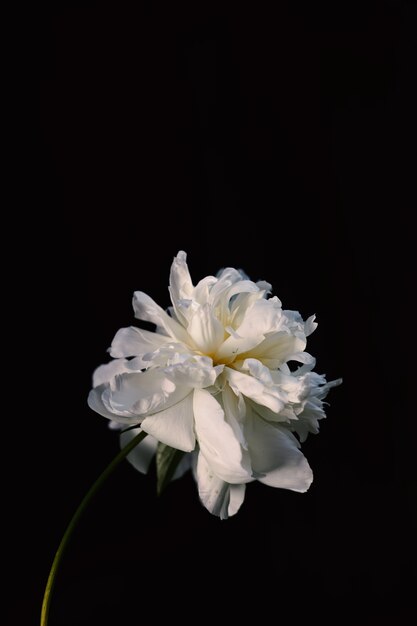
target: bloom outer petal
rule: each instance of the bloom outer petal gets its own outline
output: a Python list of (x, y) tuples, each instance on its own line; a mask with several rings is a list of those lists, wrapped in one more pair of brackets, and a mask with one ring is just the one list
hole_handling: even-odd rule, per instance
[(138, 422), (148, 415), (167, 408), (181, 401), (190, 393), (191, 389), (183, 386), (177, 386), (167, 378), (163, 371), (159, 369), (150, 369), (142, 372), (117, 375), (111, 383), (104, 386), (101, 393), (101, 400), (105, 408), (112, 416), (115, 421), (126, 422), (119, 417), (129, 418), (130, 423)]
[(100, 366), (94, 371), (93, 376), (93, 389), (101, 385), (108, 383), (115, 378), (115, 376), (120, 374), (129, 372), (128, 363), (127, 359), (119, 359), (108, 362), (108, 363)]
[[(147, 435), (145, 439), (138, 445), (137, 445), (127, 457), (132, 466), (140, 472), (145, 474), (147, 473), (151, 462), (155, 455), (157, 450), (158, 442), (152, 435)], [(191, 468), (191, 454), (185, 454), (178, 465), (171, 480), (175, 480), (183, 476), (185, 472)], [(120, 435), (120, 440), (121, 448), (125, 447), (134, 437), (143, 430), (139, 427), (136, 429), (130, 429)]]
[(223, 409), (214, 396), (204, 389), (195, 389), (193, 400), (195, 427), (201, 453), (205, 458), (214, 474), (219, 478), (233, 484), (252, 481), (252, 473), (247, 452), (245, 452), (236, 437), (232, 427), (227, 421)]
[(246, 411), (246, 402), (241, 394), (236, 395), (229, 385), (225, 385), (222, 391), (222, 404), (227, 421), (232, 428), (236, 438), (244, 449), (247, 450), (247, 442), (244, 433), (243, 427)]
[(174, 448), (188, 452), (192, 451), (195, 447), (196, 443), (193, 424), (193, 396), (191, 392), (185, 399), (169, 408), (149, 416), (142, 421), (141, 426), (144, 431), (152, 435), (159, 441)]
[(186, 252), (180, 251), (174, 259), (171, 266), (169, 286), (169, 291), (175, 315), (180, 323), (184, 326), (187, 326), (190, 311), (193, 309), (193, 295), (194, 289), (186, 261)]
[(192, 297), (194, 288), (191, 278), (186, 260), (187, 256), (184, 251), (179, 251), (176, 257), (175, 256), (171, 266), (170, 277), (170, 288), (173, 304), (182, 299), (189, 299)]
[(313, 479), (312, 471), (306, 459), (299, 449), (299, 444), (290, 431), (282, 427), (270, 424), (259, 416), (253, 413), (247, 416), (246, 431), (253, 470), (259, 475), (258, 480), (267, 485), (302, 492), (307, 491)]
[(246, 488), (246, 484), (231, 484), (230, 487), (230, 499), (228, 509), (228, 515), (231, 516), (235, 515), (238, 511), (243, 503), (245, 495)]
[[(146, 474), (153, 457), (155, 456), (158, 443), (154, 437), (149, 435), (131, 451), (127, 457), (128, 460), (132, 465), (136, 469), (140, 472)], [(136, 436), (143, 430), (139, 427), (136, 429), (132, 429), (120, 434), (120, 446), (123, 448)]]
[(110, 412), (103, 403), (102, 396), (104, 392), (107, 388), (107, 384), (102, 384), (90, 390), (87, 401), (89, 407), (94, 411), (100, 415), (114, 422), (125, 424), (131, 424), (139, 421), (137, 418), (133, 420), (128, 417), (123, 417), (115, 416), (114, 413)]
[(147, 353), (155, 351), (163, 345), (170, 341), (170, 337), (154, 332), (148, 331), (131, 326), (126, 328), (121, 328), (116, 334), (112, 342), (110, 350), (110, 355), (114, 358), (138, 356), (142, 356)]
[(171, 317), (145, 293), (140, 291), (135, 291), (133, 298), (133, 306), (136, 318), (140, 320), (152, 322), (159, 328), (163, 329), (166, 334), (173, 339), (182, 341), (186, 343), (189, 339), (187, 332), (181, 324)]
[(196, 471), (196, 477), (200, 499), (209, 512), (224, 519), (236, 514), (244, 500), (245, 490), (245, 485), (241, 484), (231, 485), (219, 478), (212, 470), (204, 455), (200, 452), (198, 456)]

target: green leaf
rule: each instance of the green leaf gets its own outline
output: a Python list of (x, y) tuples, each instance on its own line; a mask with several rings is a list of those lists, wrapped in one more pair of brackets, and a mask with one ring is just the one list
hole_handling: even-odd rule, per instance
[(185, 453), (185, 452), (171, 447), (160, 442), (158, 444), (156, 456), (157, 484), (157, 492), (160, 496), (171, 480), (180, 461)]

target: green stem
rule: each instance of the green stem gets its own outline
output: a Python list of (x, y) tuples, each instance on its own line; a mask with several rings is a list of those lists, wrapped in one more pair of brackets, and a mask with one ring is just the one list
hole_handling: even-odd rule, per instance
[(49, 575), (44, 594), (40, 622), (41, 626), (47, 626), (52, 593), (57, 572), (65, 550), (67, 545), (76, 526), (88, 505), (94, 496), (99, 490), (105, 481), (132, 450), (146, 437), (147, 433), (142, 431), (132, 439), (119, 453), (96, 480), (84, 497), (74, 514), (63, 536), (55, 556)]

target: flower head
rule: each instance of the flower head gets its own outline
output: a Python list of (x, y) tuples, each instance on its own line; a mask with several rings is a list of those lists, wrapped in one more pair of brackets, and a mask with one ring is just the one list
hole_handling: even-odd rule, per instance
[[(319, 421), (324, 417), (323, 400), (331, 386), (339, 384), (340, 380), (327, 383), (324, 376), (313, 372), (315, 359), (305, 351), (306, 339), (317, 327), (313, 315), (304, 322), (299, 312), (283, 310), (278, 297), (268, 297), (272, 286), (263, 281), (254, 283), (240, 270), (225, 268), (216, 276), (207, 276), (194, 287), (189, 273), (185, 252), (180, 251), (174, 259), (171, 269), (169, 289), (172, 305), (167, 313), (142, 291), (134, 292), (133, 305), (136, 318), (156, 324), (155, 332), (133, 327), (119, 329), (109, 351), (114, 360), (95, 371), (88, 402), (91, 408), (110, 420), (113, 426), (138, 426), (120, 435), (123, 445), (141, 429), (150, 435), (128, 458), (141, 471), (146, 471), (159, 443), (187, 453), (178, 466), (174, 478), (192, 466), (201, 501), (211, 513), (225, 518), (236, 513), (243, 501), (246, 483), (256, 480), (271, 486), (305, 492), (312, 482), (313, 474), (299, 446), (309, 432), (317, 433)], [(299, 362), (296, 369), (288, 367), (290, 362)]]

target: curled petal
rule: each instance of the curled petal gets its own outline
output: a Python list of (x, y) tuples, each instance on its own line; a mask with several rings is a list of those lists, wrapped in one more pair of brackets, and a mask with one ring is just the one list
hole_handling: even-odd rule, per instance
[(318, 325), (315, 321), (316, 317), (316, 315), (311, 315), (306, 321), (304, 325), (304, 330), (306, 337), (307, 337), (313, 333), (316, 329)]

